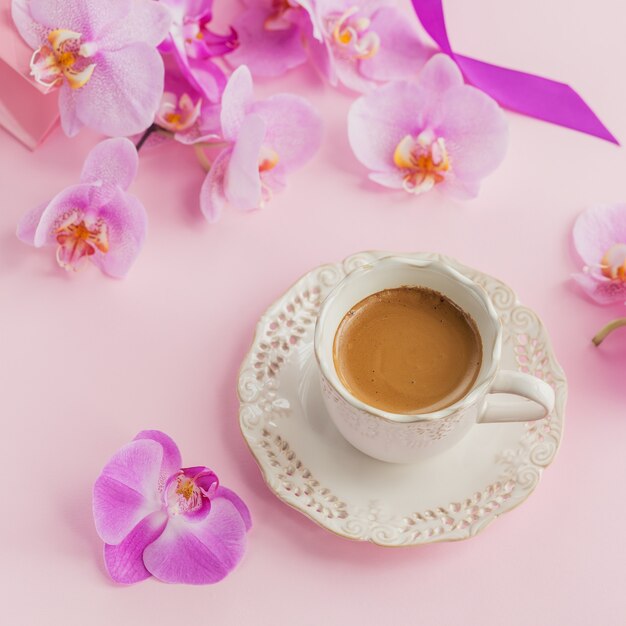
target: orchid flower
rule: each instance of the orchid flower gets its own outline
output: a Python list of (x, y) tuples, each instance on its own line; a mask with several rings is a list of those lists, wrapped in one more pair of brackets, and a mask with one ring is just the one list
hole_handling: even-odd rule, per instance
[[(583, 272), (574, 275), (574, 279), (586, 294), (595, 302), (602, 305), (618, 303), (626, 304), (626, 204), (594, 206), (583, 212), (576, 220), (573, 230), (573, 239), (574, 247), (583, 264)], [(606, 336), (615, 329), (626, 324), (626, 318), (621, 318), (610, 323), (594, 337), (594, 344), (599, 345)]]
[(302, 98), (291, 94), (277, 94), (265, 100), (254, 101), (252, 78), (247, 66), (241, 66), (231, 76), (223, 94), (220, 118), (222, 139), (228, 144), (216, 156), (202, 186), (200, 198), (201, 209), (209, 222), (217, 221), (226, 202), (240, 209), (249, 210), (259, 208), (271, 198), (273, 192), (284, 187), (287, 173), (303, 166), (315, 153), (321, 143), (321, 121), (308, 102)]
[(314, 63), (333, 86), (340, 82), (352, 90), (364, 92), (369, 91), (377, 82), (405, 78), (415, 74), (424, 63), (430, 53), (420, 40), (408, 14), (398, 9), (394, 0), (246, 0), (247, 8), (233, 23), (239, 34), (240, 47), (228, 59), (235, 65), (246, 63), (252, 72), (260, 76), (276, 76), (306, 61), (308, 51)]
[(129, 135), (140, 132), (152, 123), (163, 88), (163, 62), (156, 48), (168, 32), (170, 17), (165, 7), (151, 0), (97, 0), (12, 0), (12, 16), (21, 36), (34, 51), (31, 61), (31, 73), (36, 81), (46, 86), (59, 88), (59, 107), (62, 126), (67, 136), (75, 136), (84, 125), (109, 136)]
[(165, 58), (165, 65), (166, 70), (164, 91), (155, 118), (155, 123), (157, 127), (168, 134), (181, 143), (190, 145), (202, 141), (219, 139), (220, 126), (219, 115), (220, 105), (211, 102), (188, 81), (185, 75), (176, 63), (172, 63), (171, 58)]
[(139, 253), (145, 238), (147, 223), (146, 211), (140, 202), (126, 191), (136, 175), (138, 158), (134, 145), (127, 138), (117, 138), (103, 141), (94, 147), (88, 155), (84, 164), (79, 184), (67, 188), (55, 196), (52, 200), (37, 207), (25, 215), (18, 226), (17, 235), (24, 242), (37, 247), (56, 245), (56, 260), (63, 269), (76, 271), (88, 259), (105, 273), (113, 277), (122, 278), (130, 268)]
[(171, 51), (176, 58), (182, 72), (191, 85), (210, 102), (218, 102), (226, 83), (226, 76), (220, 67), (210, 59), (230, 53), (237, 47), (237, 33), (232, 27), (227, 35), (220, 35), (210, 30), (209, 25), (212, 19), (212, 10), (213, 0), (161, 0), (160, 4), (168, 6), (172, 16), (172, 22), (169, 39), (160, 47), (165, 52)]
[(129, 443), (116, 452), (103, 469), (93, 488), (93, 512), (96, 529), (104, 544), (105, 567), (114, 581), (127, 584), (138, 582), (152, 576), (169, 583), (208, 584), (220, 581), (239, 563), (245, 551), (246, 535), (251, 526), (251, 518), (247, 506), (234, 492), (220, 485), (216, 473), (203, 466), (181, 468), (181, 455), (173, 439), (159, 431), (142, 431)]
[(349, 141), (358, 160), (373, 172), (368, 177), (382, 186), (400, 189), (417, 196), (434, 188), (457, 198), (470, 198), (477, 195), (481, 179), (495, 169), (503, 159), (507, 143), (507, 126), (505, 118), (495, 101), (475, 88), (463, 84), (462, 76), (455, 63), (444, 54), (434, 56), (424, 67), (416, 83), (394, 81), (356, 100), (351, 107), (348, 118)]

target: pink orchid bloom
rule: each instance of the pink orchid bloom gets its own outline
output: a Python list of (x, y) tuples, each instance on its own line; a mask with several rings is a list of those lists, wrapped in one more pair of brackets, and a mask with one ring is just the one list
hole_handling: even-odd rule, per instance
[(160, 127), (175, 133), (189, 130), (197, 121), (200, 116), (202, 101), (199, 97), (195, 103), (189, 93), (183, 93), (179, 98), (175, 92), (165, 91), (162, 97), (160, 106), (155, 117), (155, 121)]
[(173, 53), (186, 80), (209, 101), (218, 103), (226, 82), (226, 76), (220, 67), (210, 59), (220, 57), (233, 51), (238, 43), (236, 31), (232, 27), (228, 35), (220, 35), (211, 31), (209, 25), (212, 19), (212, 10), (213, 0), (161, 0), (161, 4), (168, 6), (172, 16), (172, 23), (168, 40), (160, 47), (164, 51)]
[(277, 94), (265, 100), (254, 101), (252, 78), (247, 66), (241, 66), (231, 76), (223, 94), (220, 119), (222, 139), (228, 144), (216, 157), (201, 189), (200, 202), (203, 213), (209, 222), (217, 221), (226, 202), (242, 210), (258, 209), (271, 198), (272, 192), (284, 187), (287, 174), (303, 166), (319, 148), (322, 128), (321, 121), (308, 102), (301, 97), (289, 94)]
[(172, 133), (175, 140), (188, 145), (203, 141), (219, 139), (220, 127), (219, 115), (220, 105), (207, 100), (193, 85), (189, 83), (182, 71), (170, 55), (165, 55), (165, 84), (161, 102), (154, 121), (159, 127)]
[(398, 81), (390, 83), (354, 102), (348, 116), (349, 141), (358, 160), (373, 172), (369, 176), (374, 182), (387, 187), (401, 189), (417, 195), (435, 188), (454, 197), (463, 199), (474, 197), (478, 194), (481, 179), (494, 170), (503, 160), (507, 144), (507, 126), (505, 118), (496, 102), (479, 90), (463, 84), (462, 76), (455, 63), (445, 55), (439, 54), (430, 59), (420, 74), (417, 83)]
[(237, 31), (239, 39), (239, 46), (226, 60), (235, 67), (247, 65), (253, 74), (262, 77), (274, 77), (302, 64), (307, 60), (306, 41), (312, 37), (312, 10), (309, 3), (299, 0), (243, 0), (246, 7), (233, 21), (233, 26)]
[(105, 6), (100, 0), (12, 0), (12, 17), (21, 35), (34, 51), (31, 62), (31, 73), (37, 82), (59, 88), (59, 106), (62, 126), (67, 136), (74, 136), (84, 125), (110, 136), (129, 135), (140, 132), (152, 123), (163, 88), (163, 64), (156, 47), (167, 34), (170, 20), (168, 11), (158, 3), (151, 0), (106, 0)]
[(314, 63), (333, 86), (340, 82), (352, 90), (364, 92), (369, 91), (377, 82), (405, 78), (415, 74), (425, 62), (430, 53), (420, 40), (408, 14), (398, 9), (394, 0), (245, 0), (248, 7), (235, 21), (234, 26), (239, 33), (240, 47), (228, 60), (235, 65), (246, 63), (253, 73), (262, 76), (276, 76), (306, 61), (308, 51)]
[(167, 583), (209, 584), (222, 580), (240, 561), (245, 551), (246, 535), (251, 526), (251, 518), (247, 507), (235, 493), (220, 485), (216, 473), (203, 466), (183, 468), (179, 450), (172, 438), (159, 431), (143, 431), (113, 455), (94, 484), (93, 497), (93, 511), (96, 530), (105, 543), (104, 554), (106, 568), (114, 581), (126, 584), (138, 582), (152, 576)]
[(141, 250), (145, 237), (147, 225), (147, 216), (143, 205), (126, 191), (136, 175), (138, 164), (138, 155), (132, 142), (125, 138), (116, 138), (103, 141), (94, 147), (88, 155), (84, 164), (79, 184), (68, 187), (55, 196), (52, 200), (37, 207), (25, 215), (18, 225), (17, 234), (20, 240), (36, 247), (53, 245), (57, 247), (56, 257), (60, 266), (67, 270), (78, 270), (88, 259), (108, 275), (117, 278), (125, 276)]
[(584, 272), (573, 275), (575, 280), (589, 297), (599, 304), (606, 305), (618, 302), (626, 304), (626, 204), (594, 206), (583, 212), (576, 220), (573, 230), (573, 241), (575, 249), (584, 264)]

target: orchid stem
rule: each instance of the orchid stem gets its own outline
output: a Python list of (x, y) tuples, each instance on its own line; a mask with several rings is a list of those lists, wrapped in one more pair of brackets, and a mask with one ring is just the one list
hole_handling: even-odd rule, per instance
[(194, 144), (194, 150), (197, 158), (199, 162), (205, 171), (208, 172), (211, 170), (212, 164), (208, 158), (204, 150), (203, 145), (199, 144)]
[(599, 346), (606, 337), (611, 333), (618, 328), (626, 325), (626, 317), (622, 317), (612, 321), (605, 326), (593, 337), (592, 341), (595, 346)]
[(138, 153), (142, 147), (150, 136), (152, 134), (159, 128), (154, 122), (147, 128), (141, 137), (138, 141), (135, 147)]

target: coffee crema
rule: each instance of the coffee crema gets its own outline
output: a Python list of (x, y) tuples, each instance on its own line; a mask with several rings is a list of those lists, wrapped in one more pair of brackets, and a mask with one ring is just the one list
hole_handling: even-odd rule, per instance
[(335, 367), (341, 381), (351, 394), (366, 404), (389, 412), (404, 414), (432, 412), (450, 406), (468, 393), (477, 378), (482, 362), (482, 343), (475, 321), (447, 297), (435, 291), (420, 287), (402, 287), (384, 290), (369, 296), (358, 303), (345, 315), (338, 327), (333, 343), (333, 358)]

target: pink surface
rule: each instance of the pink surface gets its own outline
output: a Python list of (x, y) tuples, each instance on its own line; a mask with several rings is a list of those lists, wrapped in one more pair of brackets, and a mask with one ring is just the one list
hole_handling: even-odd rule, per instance
[[(0, 528), (2, 623), (17, 625), (307, 624), (425, 623), (498, 625), (547, 624), (624, 624), (625, 503), (622, 484), (626, 471), (626, 331), (619, 331), (597, 350), (588, 341), (595, 331), (624, 308), (601, 309), (579, 297), (566, 280), (575, 267), (569, 252), (569, 234), (574, 217), (590, 203), (626, 200), (626, 152), (608, 143), (510, 114), (511, 147), (503, 165), (485, 183), (478, 201), (461, 205), (432, 194), (416, 199), (373, 187), (348, 149), (345, 116), (352, 98), (321, 84), (309, 68), (261, 85), (261, 96), (289, 89), (308, 96), (323, 113), (326, 127), (323, 148), (311, 164), (291, 177), (289, 186), (266, 210), (247, 216), (228, 210), (220, 224), (209, 227), (200, 216), (197, 197), (203, 176), (190, 150), (177, 146), (144, 152), (132, 191), (142, 198), (151, 217), (147, 245), (125, 281), (109, 280), (92, 267), (68, 277), (55, 266), (51, 249), (36, 251), (18, 242), (13, 231), (22, 213), (77, 179), (82, 161), (97, 137), (87, 132), (70, 141), (57, 132), (34, 155), (3, 131), (0, 137), (0, 188), (3, 194), (0, 234), (0, 376), (2, 429), (0, 460), (5, 487)], [(570, 382), (564, 445), (532, 498), (471, 541), (394, 550), (350, 542), (327, 533), (280, 502), (265, 488), (260, 474), (239, 433), (235, 385), (238, 367), (249, 345), (257, 318), (279, 294), (309, 268), (368, 248), (441, 251), (505, 280), (543, 317)], [(255, 522), (244, 562), (224, 583), (210, 587), (167, 586), (152, 580), (126, 589), (111, 584), (103, 571), (100, 545), (91, 520), (91, 486), (109, 455), (143, 428), (162, 428), (176, 439), (188, 464), (208, 464), (249, 503)], [(450, 2), (446, 3), (453, 46), (461, 52), (571, 82), (622, 142), (626, 140), (623, 22), (626, 10), (611, 0), (596, 0), (593, 12), (583, 0)]]

